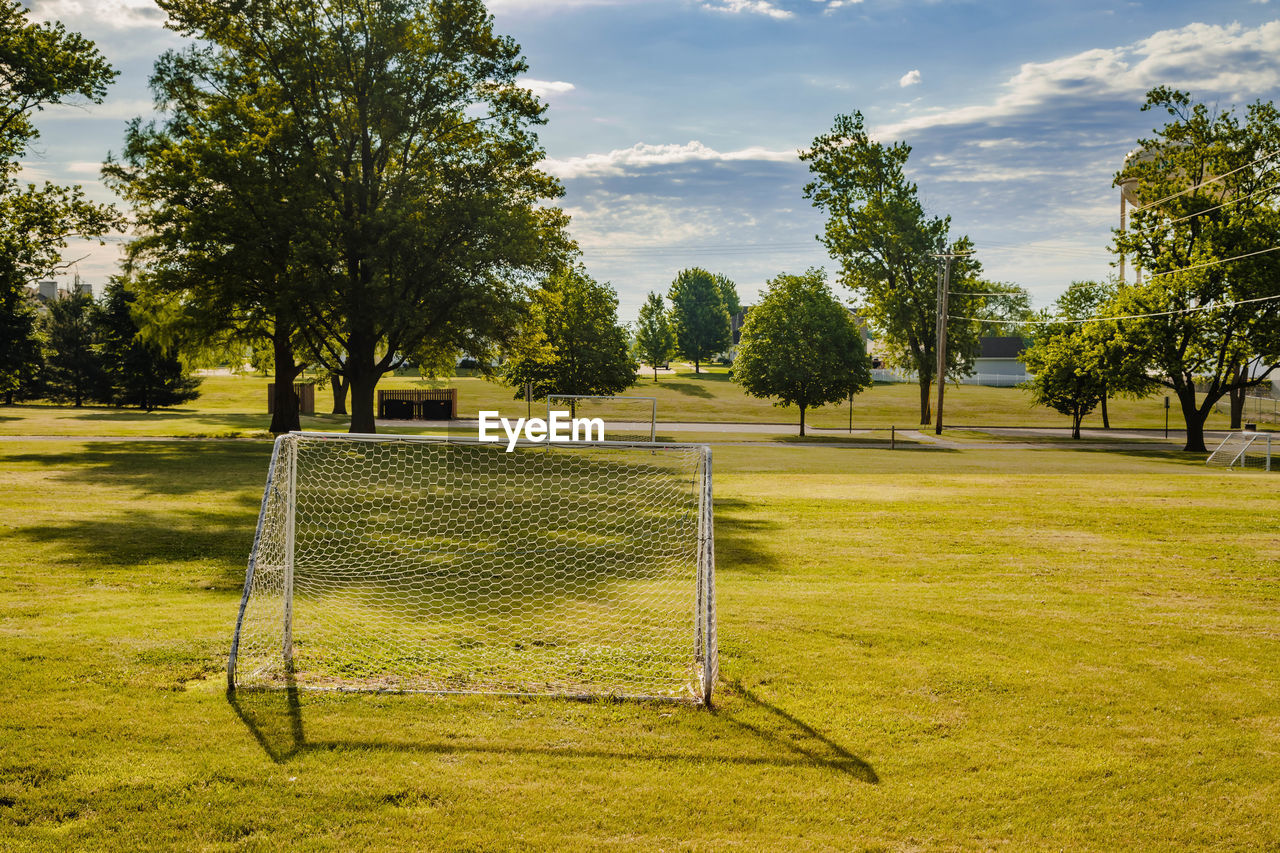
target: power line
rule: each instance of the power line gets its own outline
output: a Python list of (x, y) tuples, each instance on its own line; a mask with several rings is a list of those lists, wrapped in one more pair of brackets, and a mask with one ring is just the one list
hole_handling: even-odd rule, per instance
[(1220, 175), (1211, 178), (1173, 194), (1157, 200), (1134, 208), (1132, 212), (1135, 213), (1151, 207), (1179, 197), (1209, 184), (1214, 183), (1265, 160), (1270, 159), (1280, 152), (1271, 152), (1249, 163)]
[(1267, 192), (1280, 188), (1280, 184), (1275, 184), (1254, 192), (1247, 196), (1235, 198), (1210, 208), (1190, 214), (1165, 222), (1156, 222), (1139, 229), (1127, 229), (1141, 233), (1158, 228), (1164, 228), (1214, 211), (1238, 202), (1245, 201)]
[(1017, 325), (1032, 326), (1061, 324), (1082, 325), (1088, 323), (1133, 319), (1138, 319), (1194, 313), (1201, 311), (1208, 311), (1280, 299), (1280, 293), (1276, 295), (1188, 308), (1149, 313), (1088, 318), (1080, 320), (1056, 319), (1027, 321), (949, 316), (948, 320), (959, 320), (1007, 325)]
[(1164, 276), (1203, 268), (1241, 259), (1247, 258), (1280, 250), (1280, 246), (1274, 246), (1269, 248), (1228, 258), (1205, 262), (1191, 266), (1148, 275), (1148, 279), (1158, 278)]

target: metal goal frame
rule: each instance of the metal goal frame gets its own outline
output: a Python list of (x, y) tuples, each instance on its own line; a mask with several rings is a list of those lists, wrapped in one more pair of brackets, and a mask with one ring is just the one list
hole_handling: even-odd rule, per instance
[[(239, 669), (246, 618), (259, 567), (258, 560), (271, 502), (278, 514), (282, 503), (285, 512), (281, 531), (285, 544), (282, 567), (284, 580), (282, 619), (279, 627), (278, 662), (291, 677), (294, 666), (294, 642), (295, 534), (298, 500), (298, 447), (304, 441), (452, 444), (479, 447), (498, 453), (505, 452), (496, 445), (473, 438), (451, 436), (354, 434), (315, 432), (294, 432), (277, 437), (272, 450), (270, 466), (227, 663), (227, 690), (258, 686), (246, 684)], [(711, 449), (705, 444), (670, 443), (662, 445), (662, 450), (692, 450), (697, 452), (696, 575), (693, 579), (692, 600), (693, 679), (684, 697), (622, 693), (583, 693), (512, 691), (483, 689), (463, 690), (298, 685), (303, 689), (460, 695), (477, 693), (510, 696), (557, 696), (576, 699), (621, 698), (652, 701), (688, 701), (709, 706), (718, 674), (718, 653), (715, 598), (713, 493)], [(632, 448), (650, 452), (655, 451), (651, 442), (582, 442), (555, 447), (593, 446), (613, 450)], [(529, 449), (542, 449), (547, 445), (523, 441), (517, 446)]]

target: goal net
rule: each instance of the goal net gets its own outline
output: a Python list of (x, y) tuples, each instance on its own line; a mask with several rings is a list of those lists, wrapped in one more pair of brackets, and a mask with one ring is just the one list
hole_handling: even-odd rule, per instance
[(1230, 433), (1209, 456), (1206, 461), (1207, 465), (1231, 468), (1255, 468), (1268, 471), (1272, 470), (1272, 434), (1268, 432), (1245, 431), (1237, 433)]
[(717, 672), (710, 452), (706, 446), (584, 443), (499, 445), (458, 438), (293, 433), (276, 440), (228, 666), (229, 686), (475, 693), (683, 699), (709, 703)]
[(551, 411), (569, 411), (577, 418), (586, 419), (599, 418), (603, 423), (604, 441), (652, 442), (656, 440), (656, 397), (620, 396), (551, 395), (547, 398), (549, 420)]

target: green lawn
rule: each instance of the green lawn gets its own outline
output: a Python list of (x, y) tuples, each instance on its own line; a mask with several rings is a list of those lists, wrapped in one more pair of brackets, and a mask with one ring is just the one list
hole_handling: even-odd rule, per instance
[[(186, 407), (149, 413), (103, 407), (76, 409), (67, 406), (27, 405), (0, 407), (0, 435), (181, 435), (210, 437), (263, 435), (271, 420), (265, 413), (267, 379), (254, 376), (213, 376), (203, 379), (201, 398)], [(790, 432), (798, 422), (798, 411), (744, 395), (722, 367), (697, 375), (688, 370), (654, 381), (643, 376), (628, 394), (658, 397), (658, 421), (668, 423), (746, 422), (784, 424), (780, 432)], [(960, 386), (947, 389), (945, 419), (948, 427), (999, 426), (1070, 427), (1070, 420), (1046, 408), (1033, 406), (1026, 391), (1015, 388)], [(918, 388), (907, 384), (880, 384), (856, 397), (853, 410), (854, 428), (915, 428), (918, 424)], [(459, 416), (473, 419), (481, 409), (495, 410), (511, 418), (525, 415), (529, 409), (523, 401), (513, 400), (513, 390), (478, 377), (459, 377), (446, 382), (423, 382), (411, 376), (390, 376), (379, 385), (384, 388), (453, 386), (459, 390)], [(1114, 400), (1110, 408), (1112, 427), (1156, 429), (1165, 426), (1162, 396), (1139, 401)], [(815, 428), (840, 429), (848, 426), (848, 404), (810, 411), (808, 423)], [(304, 429), (345, 430), (349, 421), (343, 416), (321, 415), (303, 418)], [(331, 391), (317, 390), (317, 411), (332, 410)], [(1213, 414), (1208, 421), (1209, 429), (1225, 429), (1229, 424), (1226, 415)], [(1101, 427), (1100, 414), (1085, 419), (1084, 427)], [(1181, 424), (1176, 408), (1169, 423), (1176, 431)]]
[(0, 441), (0, 668), (0, 849), (869, 849), (1273, 849), (1280, 845), (1280, 668), (1279, 476), (1213, 469), (1173, 451), (1106, 453), (1084, 449), (908, 451), (732, 446), (716, 448), (716, 535), (722, 678), (715, 710), (663, 705), (381, 695), (242, 693), (229, 703), (221, 678), (270, 447), (266, 442), (110, 443)]

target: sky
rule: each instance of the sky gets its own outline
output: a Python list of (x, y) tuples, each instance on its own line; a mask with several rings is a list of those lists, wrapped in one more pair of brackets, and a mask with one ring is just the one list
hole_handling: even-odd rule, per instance
[[(589, 272), (618, 289), (620, 320), (633, 321), (648, 291), (665, 292), (678, 270), (697, 265), (732, 277), (746, 304), (777, 274), (823, 266), (834, 283), (838, 266), (816, 239), (824, 220), (802, 195), (808, 173), (797, 152), (830, 128), (835, 115), (861, 110), (875, 139), (912, 145), (908, 172), (929, 214), (952, 216), (952, 234), (972, 237), (987, 279), (1017, 283), (1030, 290), (1035, 307), (1047, 306), (1072, 280), (1101, 278), (1115, 272), (1107, 246), (1119, 216), (1119, 192), (1111, 183), (1126, 154), (1165, 117), (1138, 110), (1149, 87), (1170, 84), (1223, 111), (1280, 95), (1280, 0), (1108, 2), (1073, 0), (489, 0), (498, 31), (520, 42), (531, 67), (525, 83), (549, 103), (548, 124), (540, 131), (548, 169), (564, 182), (563, 206)], [(101, 161), (120, 147), (128, 118), (153, 115), (146, 79), (160, 52), (183, 46), (150, 0), (26, 0), (36, 18), (55, 19), (93, 39), (121, 73), (103, 105), (50, 108), (36, 119), (44, 136), (24, 164), (27, 178), (80, 184), (97, 200), (113, 199), (98, 177)], [(106, 246), (76, 244), (66, 256), (98, 292), (118, 266), (120, 236)]]

